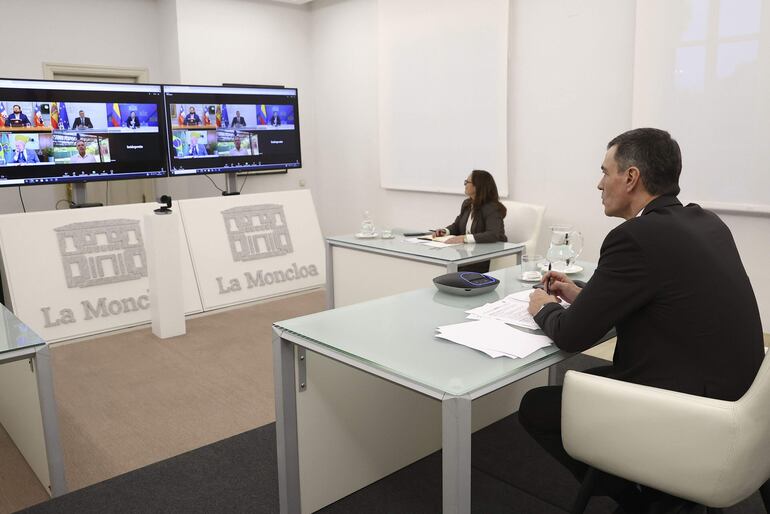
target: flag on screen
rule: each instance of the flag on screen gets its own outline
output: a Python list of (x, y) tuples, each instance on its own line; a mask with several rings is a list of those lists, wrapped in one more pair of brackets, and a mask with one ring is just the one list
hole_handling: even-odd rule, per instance
[(217, 127), (221, 127), (222, 125), (222, 114), (221, 105), (217, 105), (216, 108), (216, 115), (215, 117), (216, 121), (215, 123)]
[(58, 102), (58, 108), (59, 112), (58, 119), (59, 129), (69, 129), (69, 124), (67, 112), (65, 102)]
[(203, 125), (209, 125), (211, 124), (210, 119), (208, 115), (208, 106), (206, 106), (203, 111), (203, 120), (202, 118)]
[(39, 103), (35, 103), (33, 121), (33, 125), (36, 127), (43, 127), (44, 125)]
[(122, 125), (122, 121), (119, 103), (115, 102), (110, 105), (108, 113), (108, 122), (114, 127), (119, 127)]
[[(0, 136), (0, 158), (3, 164), (12, 160), (12, 148), (10, 142), (10, 135), (7, 133), (2, 133)], [(2, 118), (4, 111), (4, 105), (0, 103), (0, 119)]]
[(184, 105), (180, 104), (179, 107), (179, 112), (177, 120), (180, 126), (184, 124)]
[(172, 141), (172, 145), (174, 149), (174, 156), (178, 156), (182, 155), (182, 151), (183, 143), (182, 139), (178, 136), (177, 135), (173, 135)]
[(227, 127), (229, 126), (229, 119), (227, 111), (226, 104), (222, 104), (222, 111), (221, 116), (222, 126)]
[(58, 129), (59, 117), (58, 105), (55, 101), (51, 105), (51, 126), (54, 130)]
[(0, 127), (4, 127), (7, 116), (7, 111), (4, 102), (0, 102)]
[(262, 104), (257, 112), (258, 119), (257, 120), (257, 124), (260, 125), (265, 125), (267, 124), (267, 120), (266, 105)]

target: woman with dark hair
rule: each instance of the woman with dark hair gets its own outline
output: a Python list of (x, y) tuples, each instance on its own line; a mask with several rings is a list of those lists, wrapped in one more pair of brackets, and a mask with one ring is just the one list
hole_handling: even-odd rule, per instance
[(434, 230), (434, 236), (455, 236), (445, 241), (449, 243), (479, 243), (502, 242), (507, 241), (504, 230), (503, 218), (506, 214), (506, 207), (500, 203), (497, 187), (491, 174), (483, 170), (474, 170), (464, 182), (465, 188), (465, 193), (468, 197), (462, 204), (460, 213), (452, 224), (443, 229)]
[[(462, 243), (482, 243), (507, 242), (503, 220), (506, 215), (506, 208), (499, 200), (498, 191), (493, 177), (489, 172), (482, 170), (473, 170), (465, 181), (465, 193), (468, 197), (462, 204), (460, 213), (454, 222), (444, 229), (439, 229), (433, 232), (433, 236), (452, 236), (444, 242), (451, 244)], [(472, 271), (486, 272), (489, 268), (489, 261), (472, 265)]]

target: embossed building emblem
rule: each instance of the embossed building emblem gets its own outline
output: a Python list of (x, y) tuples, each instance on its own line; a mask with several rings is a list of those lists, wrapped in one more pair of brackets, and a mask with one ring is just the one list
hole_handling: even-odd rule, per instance
[(98, 221), (74, 223), (55, 228), (57, 235), (66, 281), (68, 288), (87, 287), (138, 279), (147, 276), (147, 261), (139, 221), (128, 219), (111, 219)]
[(234, 262), (243, 261), (248, 261), (289, 254), (293, 252), (293, 248), (282, 205), (272, 204), (263, 204), (248, 206), (236, 207), (221, 211), (224, 221)]

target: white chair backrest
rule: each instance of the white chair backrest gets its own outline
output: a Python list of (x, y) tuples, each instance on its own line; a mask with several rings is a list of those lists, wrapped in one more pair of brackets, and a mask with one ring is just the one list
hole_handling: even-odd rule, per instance
[(744, 396), (735, 403), (735, 424), (737, 431), (732, 450), (733, 461), (726, 466), (727, 470), (718, 487), (724, 496), (733, 496), (738, 500), (746, 497), (756, 491), (770, 476), (770, 353), (767, 353), (752, 385)]
[(535, 253), (545, 211), (545, 206), (524, 203), (512, 201), (501, 201), (507, 210), (507, 214), (504, 220), (505, 226), (505, 231), (509, 242), (526, 244), (528, 253)]

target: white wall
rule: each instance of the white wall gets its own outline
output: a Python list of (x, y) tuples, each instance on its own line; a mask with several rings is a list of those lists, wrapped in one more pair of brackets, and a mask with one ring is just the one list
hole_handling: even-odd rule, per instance
[[(303, 168), (285, 174), (248, 177), (242, 193), (298, 189), (302, 180), (312, 191), (323, 175), (314, 171), (314, 133), (310, 53), (311, 12), (307, 5), (300, 6), (263, 0), (217, 0), (215, 10), (211, 0), (174, 0), (176, 4), (179, 58), (179, 84), (218, 85), (224, 83), (283, 85), (298, 88)], [(166, 178), (166, 188), (157, 192), (169, 192), (173, 198), (194, 198), (220, 195), (206, 176)], [(224, 188), (226, 179), (222, 176), (211, 177), (220, 188)], [(239, 188), (244, 178), (238, 178)]]

